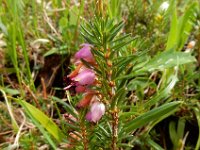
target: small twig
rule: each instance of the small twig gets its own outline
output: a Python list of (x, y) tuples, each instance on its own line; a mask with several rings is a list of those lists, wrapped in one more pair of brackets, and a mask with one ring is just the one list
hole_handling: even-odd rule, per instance
[(6, 135), (14, 132), (12, 131), (14, 130), (9, 130), (11, 131), (7, 131), (0, 133), (0, 136)]
[(43, 95), (44, 99), (48, 99), (47, 98), (46, 86), (44, 80), (44, 79), (45, 78), (41, 77), (41, 82), (43, 91)]
[(60, 38), (61, 36), (56, 30), (52, 24), (52, 23), (45, 10), (46, 9), (43, 10), (44, 14), (44, 19), (47, 23), (53, 32), (57, 35), (60, 40), (62, 40)]
[(5, 73), (5, 76), (7, 80), (11, 86), (11, 87), (15, 89), (17, 87), (13, 84), (13, 80), (12, 82), (11, 80), (7, 73)]
[(21, 125), (15, 138), (14, 144), (10, 147), (14, 148), (18, 148), (19, 147), (19, 143), (18, 143), (20, 136), (21, 130), (22, 132), (23, 127), (25, 124), (26, 118), (23, 112), (21, 110), (20, 112), (23, 117), (23, 121)]
[(46, 88), (50, 87), (53, 82), (54, 78), (55, 80), (56, 74), (57, 72), (60, 67), (60, 65), (56, 65), (58, 66), (52, 68), (53, 72), (48, 82), (46, 87), (48, 87)]
[(8, 111), (12, 120), (12, 121), (17, 129), (18, 128), (19, 128), (17, 123), (15, 119), (10, 105), (8, 101), (7, 97), (5, 93), (2, 89), (0, 89), (1, 93), (2, 93), (6, 103)]

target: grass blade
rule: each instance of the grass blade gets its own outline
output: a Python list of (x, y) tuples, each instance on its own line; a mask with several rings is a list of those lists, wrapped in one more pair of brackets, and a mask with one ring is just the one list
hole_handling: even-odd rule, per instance
[(63, 141), (64, 135), (57, 125), (53, 122), (51, 118), (50, 118), (41, 111), (32, 105), (24, 101), (18, 101), (19, 104), (25, 109), (26, 113), (30, 116), (35, 120), (40, 123), (41, 126), (45, 129), (59, 142)]
[[(146, 124), (150, 122), (158, 119), (163, 116), (167, 114), (170, 115), (176, 111), (176, 110), (181, 103), (179, 102), (170, 102), (172, 103), (165, 104), (159, 107), (149, 111), (139, 116), (133, 120), (126, 124), (125, 131), (128, 133), (136, 129), (141, 127)], [(166, 115), (165, 117), (167, 117)]]

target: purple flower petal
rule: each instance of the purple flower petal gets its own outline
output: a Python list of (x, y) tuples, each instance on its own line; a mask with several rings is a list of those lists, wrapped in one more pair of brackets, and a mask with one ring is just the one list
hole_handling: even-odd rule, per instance
[(90, 110), (86, 115), (86, 119), (91, 122), (95, 122), (95, 123), (99, 121), (105, 113), (105, 105), (102, 103), (97, 101), (93, 103), (90, 109)]
[(90, 121), (91, 123), (92, 121), (92, 113), (90, 112), (89, 111), (86, 115), (86, 120)]
[(90, 85), (94, 83), (95, 79), (95, 75), (94, 71), (93, 71), (89, 69), (84, 69), (86, 70), (81, 71), (78, 75), (71, 79), (74, 81), (75, 81), (80, 85)]
[(88, 62), (93, 61), (94, 61), (94, 58), (91, 52), (91, 47), (93, 47), (89, 44), (85, 44), (87, 43), (80, 45), (83, 46), (75, 55), (75, 58), (79, 60), (80, 59), (84, 59), (86, 61), (90, 61)]

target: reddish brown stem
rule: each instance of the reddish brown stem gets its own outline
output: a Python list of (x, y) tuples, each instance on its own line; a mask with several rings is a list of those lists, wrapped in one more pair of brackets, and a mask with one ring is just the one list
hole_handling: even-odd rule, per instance
[(81, 130), (82, 130), (82, 134), (83, 142), (84, 150), (88, 150), (88, 146), (87, 133), (85, 125), (82, 125)]
[(116, 108), (115, 108), (112, 114), (113, 121), (112, 128), (112, 146), (111, 144), (112, 150), (118, 150), (117, 146), (118, 134), (118, 120), (119, 122), (118, 118), (119, 120), (118, 113), (118, 112)]

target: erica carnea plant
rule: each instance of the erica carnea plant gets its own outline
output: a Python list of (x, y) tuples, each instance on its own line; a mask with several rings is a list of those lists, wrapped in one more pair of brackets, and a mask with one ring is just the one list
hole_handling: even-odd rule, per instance
[[(146, 51), (142, 51), (135, 52), (131, 47), (141, 38), (137, 37), (133, 37), (129, 34), (122, 34), (121, 31), (123, 29), (124, 23), (123, 22), (117, 23), (108, 17), (96, 16), (90, 23), (86, 22), (82, 27), (82, 35), (88, 43), (82, 44), (80, 50), (73, 56), (73, 62), (75, 69), (67, 76), (67, 86), (64, 90), (75, 91), (74, 97), (80, 97), (75, 104), (76, 116), (71, 126), (75, 127), (70, 130), (68, 141), (70, 141), (69, 147), (80, 149), (95, 149), (99, 148), (116, 150), (125, 148), (130, 149), (138, 139), (146, 137), (150, 145), (157, 145), (152, 140), (148, 138), (151, 130), (158, 122), (177, 111), (177, 108), (183, 103), (180, 101), (169, 102), (171, 100), (165, 101), (177, 81), (177, 73), (179, 65), (192, 62), (195, 60), (190, 54), (171, 50), (163, 52), (152, 58), (148, 56)], [(144, 82), (148, 83), (149, 77), (154, 71), (161, 71), (175, 67), (175, 69), (165, 87), (160, 87), (157, 93), (145, 98), (134, 92), (138, 92), (137, 87), (145, 89), (148, 86), (142, 85), (138, 85), (138, 83), (144, 84)], [(161, 105), (157, 102), (165, 98)]]
[[(158, 1), (152, 0), (112, 0), (68, 1), (56, 0), (52, 1), (4, 0), (0, 6), (1, 17), (0, 22), (0, 60), (0, 76), (1, 80), (0, 91), (0, 149), (49, 149), (62, 150), (66, 149), (81, 150), (161, 150), (167, 149), (178, 150), (199, 150), (200, 146), (200, 80), (199, 76), (200, 72), (200, 31), (199, 0), (186, 1), (176, 0), (162, 0)], [(71, 70), (64, 78), (64, 87), (62, 81), (67, 65)], [(69, 67), (69, 56), (71, 63)], [(77, 48), (79, 43), (83, 43)]]

